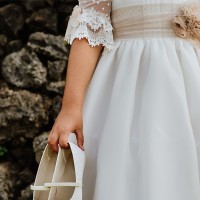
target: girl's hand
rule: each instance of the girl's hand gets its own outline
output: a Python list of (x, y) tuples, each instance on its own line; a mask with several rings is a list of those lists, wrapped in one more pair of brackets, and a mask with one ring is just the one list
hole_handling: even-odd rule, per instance
[(70, 133), (75, 133), (77, 141), (77, 144), (83, 151), (84, 149), (83, 143), (84, 144), (83, 128), (82, 113), (80, 109), (74, 108), (70, 108), (68, 109), (61, 109), (61, 110), (56, 119), (53, 126), (51, 131), (48, 137), (48, 143), (52, 149), (56, 152), (58, 152), (58, 145), (63, 148), (69, 148), (68, 139)]

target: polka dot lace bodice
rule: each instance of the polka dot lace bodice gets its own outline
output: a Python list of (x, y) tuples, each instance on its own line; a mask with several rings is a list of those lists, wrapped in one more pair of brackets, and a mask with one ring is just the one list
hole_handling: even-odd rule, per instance
[[(171, 20), (173, 16), (179, 13), (179, 5), (183, 3), (199, 2), (200, 0), (112, 0), (79, 0), (79, 5), (74, 7), (74, 9), (69, 21), (65, 36), (66, 41), (71, 44), (75, 38), (87, 38), (90, 45), (94, 46), (102, 44), (104, 46), (109, 50), (113, 49), (114, 45), (113, 38), (119, 38), (127, 32), (133, 32), (138, 28), (140, 31), (135, 35), (129, 35), (132, 37), (144, 36), (144, 33), (148, 37), (152, 36), (152, 34), (145, 30), (145, 26), (149, 30), (149, 25), (151, 26), (150, 28), (155, 30), (154, 32), (159, 33), (163, 36), (174, 36), (171, 25)], [(142, 33), (141, 31), (141, 27), (136, 27), (135, 23), (139, 22), (143, 28)], [(169, 18), (160, 17), (163, 13), (167, 14)], [(153, 27), (155, 26), (163, 31), (158, 31)], [(170, 35), (164, 30), (171, 31)], [(119, 12), (121, 8), (123, 12)], [(157, 37), (157, 33), (153, 35)], [(162, 24), (161, 25), (157, 27), (158, 24)], [(173, 12), (169, 10), (173, 10)]]

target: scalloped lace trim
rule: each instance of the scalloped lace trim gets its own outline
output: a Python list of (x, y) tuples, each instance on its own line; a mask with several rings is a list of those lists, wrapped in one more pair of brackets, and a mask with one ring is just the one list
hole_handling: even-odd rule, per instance
[(92, 46), (96, 46), (101, 44), (107, 48), (108, 50), (112, 50), (113, 48), (113, 34), (112, 32), (113, 28), (110, 21), (110, 18), (108, 17), (104, 14), (97, 11), (93, 9), (82, 9), (78, 6), (75, 6), (72, 14), (70, 17), (65, 35), (64, 40), (71, 44), (75, 38), (83, 39), (81, 38), (87, 38), (90, 45)]

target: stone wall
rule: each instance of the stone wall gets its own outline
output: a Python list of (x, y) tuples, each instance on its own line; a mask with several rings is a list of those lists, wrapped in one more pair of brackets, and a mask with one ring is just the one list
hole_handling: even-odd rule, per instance
[(32, 193), (28, 186), (33, 183), (42, 151), (46, 144), (49, 132), (60, 109), (66, 74), (69, 46), (65, 44), (63, 39), (66, 29), (68, 20), (73, 8), (77, 4), (77, 0), (5, 0), (0, 0), (0, 200), (27, 200), (32, 199)]

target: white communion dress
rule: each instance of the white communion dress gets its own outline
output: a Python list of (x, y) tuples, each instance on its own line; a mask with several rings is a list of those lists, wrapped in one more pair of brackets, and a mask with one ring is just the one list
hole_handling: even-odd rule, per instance
[[(115, 0), (111, 1), (107, 0), (94, 1), (90, 0), (79, 0), (79, 6), (75, 7), (69, 21), (64, 39), (70, 43), (76, 38), (87, 38), (90, 45), (95, 46), (101, 44), (105, 46), (89, 85), (85, 97), (83, 111), (83, 127), (86, 164), (83, 179), (83, 200), (200, 200), (200, 46), (192, 36), (192, 28), (171, 21), (177, 17), (177, 21), (184, 18), (182, 7), (191, 5), (189, 1), (177, 0)], [(76, 142), (75, 134), (70, 134), (70, 140)], [(186, 9), (186, 14), (191, 15), (190, 11)], [(173, 27), (175, 23), (178, 30)]]

